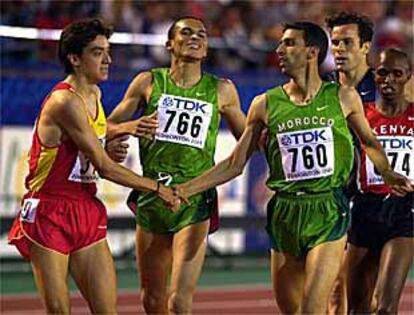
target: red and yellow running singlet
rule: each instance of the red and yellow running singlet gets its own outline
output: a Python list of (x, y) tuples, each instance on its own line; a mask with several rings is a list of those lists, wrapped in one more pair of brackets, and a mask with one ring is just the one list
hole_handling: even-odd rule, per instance
[[(37, 129), (38, 119), (35, 125), (34, 130), (31, 149), (29, 155), (29, 174), (26, 178), (25, 185), (31, 195), (44, 194), (62, 197), (66, 197), (75, 198), (86, 194), (91, 195), (95, 195), (96, 191), (96, 182), (99, 177), (95, 169), (86, 156), (82, 153), (71, 139), (63, 140), (58, 146), (49, 147), (42, 144)], [(102, 144), (104, 144), (106, 133), (106, 118), (100, 100), (98, 103), (97, 114), (95, 118), (88, 116), (89, 123), (93, 128)], [(59, 90), (67, 90), (77, 95), (85, 102), (83, 98), (68, 83), (62, 82), (57, 84), (46, 98), (44, 104), (53, 92)]]

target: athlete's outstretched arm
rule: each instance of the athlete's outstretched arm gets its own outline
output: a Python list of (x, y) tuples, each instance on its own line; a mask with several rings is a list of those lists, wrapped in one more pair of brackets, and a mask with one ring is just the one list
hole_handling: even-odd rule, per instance
[(361, 99), (354, 88), (348, 87), (341, 87), (339, 95), (342, 109), (350, 127), (352, 128), (360, 140), (368, 156), (383, 177), (385, 182), (390, 186), (397, 195), (402, 196), (407, 192), (413, 191), (414, 187), (410, 183), (409, 179), (393, 171), (389, 163), (385, 153), (380, 143), (374, 134), (365, 116)]
[(230, 156), (202, 175), (183, 184), (176, 187), (180, 196), (185, 197), (189, 197), (193, 195), (224, 183), (241, 174), (246, 163), (251, 155), (257, 148), (257, 144), (262, 130), (266, 123), (266, 96), (264, 94), (256, 97), (253, 101), (250, 108), (247, 119), (246, 128), (243, 133), (234, 150)]
[(239, 96), (237, 90), (235, 86), (230, 80), (226, 79), (221, 79), (219, 83), (218, 90), (218, 95), (219, 109), (220, 113), (225, 119), (228, 125), (230, 130), (236, 139), (240, 139), (245, 127), (246, 121), (245, 115), (242, 111), (240, 105), (240, 101)]
[(122, 185), (142, 191), (152, 191), (174, 208), (178, 206), (179, 202), (173, 195), (172, 190), (159, 184), (154, 180), (140, 176), (113, 161), (107, 154), (98, 139), (94, 131), (88, 122), (86, 110), (78, 97), (63, 92), (58, 95), (53, 95), (50, 101), (54, 103), (50, 106), (50, 115), (56, 125), (74, 141), (80, 151), (82, 151), (102, 177)]
[(140, 117), (139, 119), (131, 120), (133, 116), (147, 101), (152, 92), (152, 76), (151, 72), (143, 72), (136, 76), (129, 86), (121, 102), (117, 105), (108, 118), (108, 134), (107, 138), (110, 139), (120, 135), (129, 134), (140, 137), (152, 138), (158, 125), (157, 114), (153, 113), (152, 115)]

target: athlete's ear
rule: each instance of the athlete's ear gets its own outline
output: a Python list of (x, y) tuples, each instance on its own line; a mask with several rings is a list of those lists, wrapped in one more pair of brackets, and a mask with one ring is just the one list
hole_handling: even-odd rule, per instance
[(74, 54), (69, 54), (68, 53), (67, 58), (74, 68), (75, 67), (76, 67), (80, 65), (80, 57), (78, 55)]
[(314, 46), (310, 46), (310, 48), (308, 52), (308, 58), (309, 60), (314, 58), (318, 59), (319, 50), (318, 48)]
[(362, 44), (362, 48), (364, 53), (367, 54), (370, 52), (371, 46), (371, 42), (367, 42), (369, 41), (366, 42)]
[(165, 45), (167, 50), (167, 51), (171, 52), (172, 50), (172, 42), (171, 40), (167, 40)]

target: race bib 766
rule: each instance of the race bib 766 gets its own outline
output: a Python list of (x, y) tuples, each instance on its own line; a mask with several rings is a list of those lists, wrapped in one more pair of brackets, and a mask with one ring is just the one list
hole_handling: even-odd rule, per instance
[(167, 94), (163, 94), (158, 101), (158, 115), (159, 127), (157, 128), (155, 138), (158, 140), (186, 145), (200, 149), (204, 148), (213, 111), (213, 104), (195, 99), (172, 95)]

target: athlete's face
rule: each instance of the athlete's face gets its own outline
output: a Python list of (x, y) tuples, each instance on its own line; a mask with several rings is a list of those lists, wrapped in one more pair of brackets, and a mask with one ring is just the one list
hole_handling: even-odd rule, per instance
[(375, 80), (378, 90), (384, 100), (394, 100), (404, 97), (404, 89), (405, 85), (410, 78), (411, 74), (406, 60), (391, 53), (384, 52), (380, 54), (379, 62), (376, 69), (375, 74)]
[(300, 30), (292, 29), (288, 29), (284, 31), (284, 32), (282, 37), (276, 50), (279, 58), (279, 64), (281, 72), (291, 76), (295, 71), (295, 70), (303, 68), (306, 65), (309, 47), (305, 46), (304, 36), (304, 32)]
[(361, 45), (361, 43), (358, 32), (358, 24), (346, 24), (333, 27), (331, 34), (331, 46), (337, 69), (346, 72), (351, 71), (366, 63), (367, 54), (369, 53), (370, 43), (367, 42)]
[(205, 27), (201, 21), (194, 19), (188, 18), (190, 19), (184, 19), (177, 22), (174, 28), (174, 37), (167, 41), (167, 48), (174, 56), (192, 60), (201, 60), (206, 57), (207, 53), (207, 32)]
[(98, 35), (95, 39), (88, 44), (83, 50), (81, 56), (76, 56), (72, 55), (72, 63), (74, 64), (74, 68), (79, 70), (78, 72), (82, 73), (88, 80), (90, 82), (95, 84), (108, 79), (109, 67), (112, 61), (110, 55), (110, 47), (108, 39), (102, 35)]

